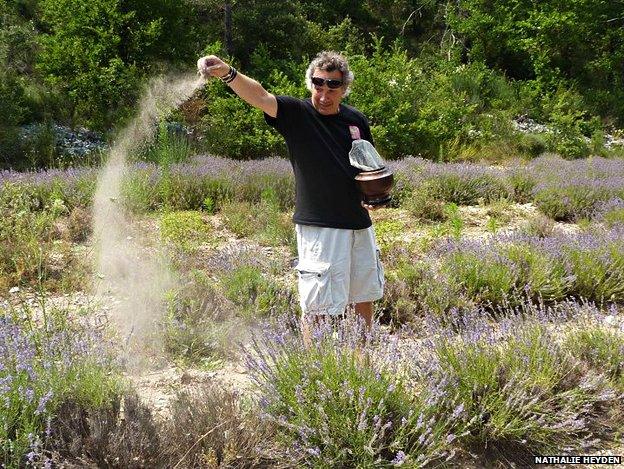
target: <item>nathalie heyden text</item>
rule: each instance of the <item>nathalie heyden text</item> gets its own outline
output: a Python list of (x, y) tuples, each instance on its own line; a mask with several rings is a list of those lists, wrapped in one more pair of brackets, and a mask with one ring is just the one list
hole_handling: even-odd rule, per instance
[(607, 464), (611, 465), (616, 464), (622, 464), (622, 456), (616, 455), (593, 456), (589, 455), (572, 455), (562, 456), (556, 455), (558, 456), (534, 456), (534, 463), (537, 464)]

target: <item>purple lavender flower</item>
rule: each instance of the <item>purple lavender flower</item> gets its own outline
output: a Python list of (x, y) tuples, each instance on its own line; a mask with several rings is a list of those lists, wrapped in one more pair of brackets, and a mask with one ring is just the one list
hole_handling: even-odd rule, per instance
[(35, 411), (35, 415), (39, 415), (45, 411), (45, 408), (49, 400), (52, 398), (53, 394), (52, 390), (49, 390), (47, 393), (40, 398), (37, 408)]
[(391, 465), (397, 466), (401, 466), (405, 463), (407, 459), (407, 455), (401, 450), (400, 451), (399, 450), (392, 461), (391, 460)]

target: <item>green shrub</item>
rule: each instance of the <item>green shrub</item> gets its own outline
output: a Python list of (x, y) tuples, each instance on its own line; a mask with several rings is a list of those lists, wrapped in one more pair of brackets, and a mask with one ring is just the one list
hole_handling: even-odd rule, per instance
[(620, 391), (624, 393), (624, 337), (622, 333), (614, 329), (596, 324), (591, 324), (581, 328), (576, 328), (566, 334), (565, 343), (565, 348), (578, 358), (589, 364), (589, 366), (597, 372), (605, 374)]
[(255, 224), (256, 220), (255, 206), (249, 202), (224, 202), (220, 208), (220, 213), (223, 218), (225, 226), (237, 236), (240, 237), (247, 237), (251, 235), (256, 231), (257, 227)]
[[(289, 216), (280, 211), (280, 203), (277, 193), (269, 186), (260, 193), (260, 202), (252, 203), (245, 201), (228, 201), (223, 203), (220, 210), (225, 226), (239, 237), (249, 237), (253, 235), (261, 245), (276, 246), (288, 246), (293, 253), (296, 248), (296, 239), (294, 229)], [(238, 193), (238, 197), (243, 198), (244, 194)]]
[(209, 214), (211, 214), (211, 215), (215, 213), (215, 203), (214, 199), (210, 196), (207, 196), (202, 203), (202, 210), (203, 210)]
[(542, 134), (537, 134), (527, 133), (521, 135), (517, 144), (518, 150), (522, 155), (525, 155), (530, 158), (536, 158), (548, 150), (548, 138)]
[[(121, 197), (126, 208), (131, 211), (136, 212), (143, 212), (157, 209), (164, 206), (163, 195), (160, 185), (160, 180), (161, 176), (159, 170), (155, 167), (150, 167), (146, 168), (139, 168), (134, 171), (129, 172), (124, 178), (122, 182), (121, 193)], [(183, 209), (187, 209), (190, 207), (176, 207), (172, 203), (169, 207)]]
[(225, 299), (214, 286), (214, 281), (205, 274), (196, 271), (191, 273), (183, 287), (170, 292), (167, 297), (167, 311), (161, 325), (164, 349), (172, 358), (184, 366), (191, 366), (214, 367), (223, 360), (234, 357), (234, 341), (241, 332), (239, 321), (234, 321), (235, 315), (232, 309), (232, 304)]
[(442, 221), (446, 219), (446, 214), (444, 211), (444, 201), (437, 198), (433, 191), (428, 184), (424, 184), (412, 191), (410, 196), (402, 201), (402, 207), (406, 209), (409, 214), (420, 220), (427, 221)]
[(87, 4), (76, 0), (43, 0), (38, 6), (37, 16), (43, 32), (39, 37), (40, 50), (36, 57), (36, 65), (47, 85), (60, 94), (64, 100), (56, 111), (67, 119), (94, 127), (105, 128), (128, 117), (140, 91), (140, 85), (149, 70), (161, 72), (163, 61), (175, 62), (192, 57), (196, 52), (190, 47), (188, 21), (194, 10), (176, 3), (147, 3), (139, 1), (126, 5), (115, 0), (101, 0)]
[(141, 160), (154, 163), (166, 167), (172, 164), (184, 162), (188, 160), (193, 152), (190, 140), (186, 134), (184, 128), (178, 124), (162, 120), (159, 122), (157, 135), (155, 139), (148, 147), (143, 149), (137, 157)]
[(624, 225), (624, 208), (615, 208), (607, 212), (602, 215), (605, 223), (609, 227), (613, 227), (617, 225)]
[(323, 468), (351, 466), (356, 467), (385, 467), (405, 462), (412, 467), (424, 467), (448, 454), (450, 444), (455, 436), (446, 438), (450, 432), (462, 433), (460, 426), (439, 411), (450, 403), (427, 393), (411, 393), (399, 376), (395, 361), (386, 353), (382, 353), (377, 361), (364, 357), (365, 351), (358, 349), (357, 343), (361, 341), (362, 331), (350, 322), (333, 328), (327, 325), (316, 326), (311, 333), (315, 341), (308, 346), (285, 330), (288, 325), (257, 339), (254, 354), (249, 356), (251, 371), (260, 384), (266, 413), (277, 426), (279, 436), (288, 445), (301, 449), (292, 455), (301, 457), (301, 465)]
[(529, 245), (514, 244), (500, 250), (514, 265), (517, 277), (516, 282), (518, 289), (524, 289), (534, 302), (545, 301), (560, 301), (567, 297), (572, 289), (574, 282), (574, 277), (567, 272), (565, 262), (560, 258), (550, 256), (545, 252)]
[(571, 273), (574, 277), (574, 295), (602, 304), (606, 302), (624, 302), (624, 250), (621, 241), (611, 241), (597, 248), (588, 248), (569, 246), (564, 249), (565, 256), (570, 266)]
[(518, 203), (527, 203), (531, 201), (533, 197), (533, 190), (537, 183), (536, 178), (531, 172), (526, 170), (523, 168), (518, 168), (510, 172), (506, 179), (511, 188), (511, 196), (514, 201)]
[(579, 219), (590, 215), (597, 203), (608, 199), (609, 195), (588, 185), (584, 185), (566, 186), (562, 184), (557, 186), (545, 187), (537, 191), (534, 197), (534, 202), (538, 209), (545, 214), (555, 220), (564, 221), (575, 221)]
[(249, 265), (243, 265), (221, 275), (220, 281), (225, 297), (238, 307), (238, 310), (244, 318), (254, 319), (268, 315), (285, 313), (294, 310), (294, 294), (288, 289), (281, 286), (269, 278), (257, 267)]
[(51, 123), (49, 121), (47, 124), (35, 127), (33, 132), (21, 141), (21, 150), (27, 162), (27, 169), (48, 168), (63, 167), (62, 160), (62, 156), (57, 145), (57, 138)]
[(490, 327), (470, 332), (458, 339), (444, 338), (435, 341), (435, 352), (441, 373), (448, 379), (444, 391), (457, 397), (464, 411), (463, 417), (469, 429), (466, 441), (504, 450), (512, 446), (521, 452), (515, 457), (522, 457), (522, 451), (529, 454), (557, 453), (566, 448), (579, 448), (593, 438), (595, 430), (588, 418), (615, 395), (599, 377), (584, 374), (583, 369), (550, 335), (543, 325), (530, 324), (513, 326), (498, 338)]
[(92, 232), (92, 216), (91, 212), (81, 207), (75, 207), (70, 213), (67, 221), (68, 235), (69, 239), (73, 242), (78, 242), (78, 243), (86, 241)]
[[(92, 325), (81, 325), (70, 321), (68, 311), (43, 306), (43, 324), (36, 324), (33, 310), (24, 305), (20, 310), (2, 309), (0, 316), (0, 335), (3, 345), (0, 350), (3, 365), (0, 376), (3, 386), (3, 409), (0, 413), (0, 460), (4, 466), (12, 468), (23, 467), (27, 460), (43, 464), (48, 457), (44, 451), (51, 426), (49, 419), (54, 418), (61, 404), (71, 399), (86, 407), (95, 409), (109, 406), (116, 395), (121, 392), (120, 376), (112, 361), (110, 352), (102, 338), (91, 329)], [(47, 299), (41, 298), (41, 304), (45, 305)]]
[(3, 287), (13, 286), (22, 282), (35, 282), (45, 279), (46, 267), (51, 262), (52, 248), (52, 243), (55, 237), (54, 222), (62, 212), (62, 202), (56, 198), (58, 210), (37, 210), (38, 201), (18, 184), (5, 183), (0, 194), (0, 205), (3, 209), (3, 218), (0, 224), (0, 272), (2, 276)]
[[(236, 159), (251, 159), (277, 155), (286, 156), (286, 148), (282, 137), (274, 130), (265, 123), (262, 111), (251, 107), (237, 96), (232, 93), (217, 80), (208, 83), (204, 91), (207, 106), (205, 114), (200, 124), (200, 128), (204, 136), (205, 150), (211, 153)], [(282, 94), (287, 94), (295, 96), (305, 96), (306, 92), (303, 86), (303, 76), (305, 69), (301, 69), (301, 80), (298, 86), (293, 83), (280, 71), (275, 70), (263, 85), (271, 92), (277, 95)]]
[(459, 207), (453, 203), (449, 203), (444, 206), (444, 211), (446, 218), (446, 223), (448, 227), (450, 234), (456, 239), (461, 238), (462, 231), (464, 227), (464, 223), (459, 212)]
[(386, 282), (384, 296), (381, 301), (381, 307), (395, 325), (400, 326), (404, 324), (417, 324), (424, 316), (431, 315), (443, 319), (448, 312), (454, 309), (461, 310), (467, 307), (469, 303), (462, 294), (460, 286), (450, 276), (444, 275), (434, 263), (427, 260), (415, 261), (405, 259), (392, 266), (388, 266), (386, 270)]
[(405, 227), (403, 222), (399, 220), (387, 219), (376, 220), (373, 225), (376, 241), (381, 252), (384, 253), (394, 245), (401, 242), (401, 238), (405, 230)]
[(161, 237), (164, 242), (169, 243), (184, 250), (192, 250), (210, 239), (211, 228), (202, 217), (201, 213), (196, 211), (181, 211), (179, 212), (168, 212), (162, 215), (160, 223), (160, 227)]
[(503, 180), (493, 175), (487, 174), (464, 175), (451, 172), (442, 172), (427, 182), (429, 183), (432, 196), (449, 203), (453, 203), (459, 205), (477, 205), (480, 201), (489, 202), (508, 197), (509, 191)]
[(272, 246), (277, 246), (286, 245), (290, 247), (292, 252), (296, 252), (296, 239), (294, 227), (290, 217), (280, 211), (280, 203), (277, 194), (271, 187), (262, 191), (260, 204), (255, 208), (258, 221), (262, 220), (259, 235), (259, 240), (261, 244)]
[(515, 302), (517, 295), (517, 275), (512, 265), (503, 259), (498, 259), (494, 256), (486, 256), (470, 252), (456, 252), (443, 259), (443, 271), (455, 283), (461, 286), (468, 298), (480, 304), (501, 305)]

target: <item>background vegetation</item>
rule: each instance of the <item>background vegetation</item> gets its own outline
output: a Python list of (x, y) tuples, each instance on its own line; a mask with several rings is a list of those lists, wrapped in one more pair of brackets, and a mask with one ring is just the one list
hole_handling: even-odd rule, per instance
[[(548, 149), (573, 158), (604, 152), (604, 134), (624, 124), (624, 47), (622, 10), (618, 2), (590, 0), (529, 2), (422, 0), (339, 2), (191, 0), (101, 0), (86, 3), (75, 0), (0, 0), (0, 151), (3, 167), (57, 166), (60, 160), (49, 157), (59, 144), (45, 126), (29, 138), (22, 138), (24, 124), (52, 122), (95, 129), (111, 136), (133, 112), (140, 90), (150, 75), (175, 71), (192, 71), (197, 57), (211, 51), (226, 57), (273, 92), (305, 96), (302, 77), (308, 60), (321, 49), (343, 50), (351, 60), (357, 78), (349, 101), (369, 116), (378, 145), (387, 158), (415, 155), (441, 160), (486, 158), (495, 159), (516, 155), (534, 156)], [(256, 158), (286, 153), (281, 139), (264, 124), (262, 116), (235, 98), (221, 83), (214, 82), (172, 118), (205, 135), (198, 148), (234, 158)], [(510, 120), (525, 115), (549, 126), (550, 132), (533, 135), (518, 135)], [(229, 21), (224, 20), (226, 10), (231, 12)]]
[[(347, 2), (171, 0), (0, 0), (0, 166), (0, 205), (0, 466), (202, 467), (333, 467), (528, 466), (534, 454), (622, 453), (624, 371), (624, 149), (608, 146), (609, 134), (622, 136), (622, 13), (614, 1), (529, 2), (412, 0)], [(161, 121), (154, 141), (131, 156), (120, 197), (144, 255), (164, 255), (175, 277), (175, 286), (162, 294), (163, 314), (155, 320), (149, 354), (159, 355), (151, 384), (129, 374), (128, 340), (115, 335), (109, 316), (111, 295), (92, 302), (95, 278), (91, 207), (101, 154), (91, 149), (67, 149), (68, 132), (98, 140), (84, 125), (111, 140), (132, 114), (144, 83), (156, 73), (192, 71), (198, 54), (219, 52), (275, 93), (306, 96), (302, 78), (307, 62), (319, 49), (340, 49), (348, 55), (357, 78), (349, 101), (369, 115), (376, 142), (396, 176), (392, 206), (371, 214), (385, 270), (385, 297), (375, 305), (378, 322), (370, 335), (348, 320), (311, 326), (312, 345), (302, 341), (293, 257), (294, 180), (282, 139), (265, 124), (262, 117), (215, 80)], [(226, 29), (224, 11), (232, 12)]]

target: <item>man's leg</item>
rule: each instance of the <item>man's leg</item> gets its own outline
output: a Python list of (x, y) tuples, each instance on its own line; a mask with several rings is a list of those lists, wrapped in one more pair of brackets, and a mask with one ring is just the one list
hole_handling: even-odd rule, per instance
[(370, 330), (372, 326), (373, 312), (373, 302), (364, 302), (360, 303), (355, 303), (355, 312), (363, 319), (367, 329)]

